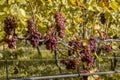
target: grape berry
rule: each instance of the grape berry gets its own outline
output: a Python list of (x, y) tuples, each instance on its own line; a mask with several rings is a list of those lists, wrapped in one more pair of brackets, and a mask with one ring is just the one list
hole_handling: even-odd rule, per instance
[(15, 49), (16, 45), (17, 38), (15, 33), (15, 29), (17, 26), (17, 22), (15, 18), (13, 17), (6, 17), (6, 19), (4, 21), (4, 31), (6, 32), (6, 36), (4, 37), (4, 41), (7, 43), (9, 48), (11, 49)]
[(77, 52), (81, 47), (81, 43), (80, 42), (75, 40), (73, 40), (69, 41), (69, 44), (68, 44), (71, 48), (72, 46), (72, 49), (68, 49), (68, 55), (71, 56), (74, 54), (76, 53), (74, 52)]
[(7, 46), (11, 49), (15, 49), (17, 38), (15, 37), (11, 37), (13, 38), (5, 38), (5, 40), (4, 41), (9, 45)]
[(56, 50), (58, 44), (58, 40), (56, 35), (54, 31), (53, 31), (46, 33), (46, 34), (44, 38), (44, 40), (46, 47), (46, 49), (53, 51)]
[(89, 40), (90, 47), (90, 51), (94, 53), (95, 52), (97, 51), (96, 42), (96, 38), (95, 37), (91, 37)]
[(95, 61), (93, 56), (90, 54), (88, 50), (85, 49), (81, 51), (80, 54), (81, 60), (82, 62), (86, 62), (88, 67), (89, 67), (93, 66), (94, 62)]
[(57, 12), (55, 15), (56, 27), (58, 32), (58, 36), (61, 38), (64, 38), (65, 36), (65, 32), (66, 28), (65, 27), (65, 23), (66, 21), (62, 15), (62, 13), (61, 12)]
[(106, 51), (104, 52), (111, 53), (112, 51), (112, 46), (110, 45), (105, 45), (103, 46), (102, 46), (101, 50)]
[(71, 60), (62, 60), (61, 62), (66, 65), (66, 69), (71, 69), (76, 70), (79, 64), (79, 60), (78, 59), (75, 59)]
[(41, 34), (35, 29), (37, 25), (34, 23), (32, 19), (30, 19), (27, 21), (28, 25), (28, 30), (26, 34), (25, 35), (25, 36), (29, 36), (28, 39), (33, 46), (34, 47), (38, 47), (39, 43), (39, 41), (41, 38)]
[(13, 17), (6, 17), (6, 19), (4, 21), (4, 31), (5, 31), (7, 35), (13, 35), (16, 27), (17, 27), (17, 22), (15, 18)]

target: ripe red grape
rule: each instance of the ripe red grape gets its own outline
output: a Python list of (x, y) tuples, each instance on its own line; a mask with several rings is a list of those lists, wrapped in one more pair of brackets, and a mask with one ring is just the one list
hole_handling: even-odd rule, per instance
[(11, 37), (13, 38), (5, 38), (4, 42), (5, 41), (7, 43), (9, 48), (11, 49), (15, 49), (16, 45), (17, 38), (15, 37)]
[(105, 45), (104, 46), (103, 45), (101, 49), (103, 49), (101, 50), (108, 52), (106, 53), (111, 53), (112, 51), (112, 46), (110, 45)]
[(4, 32), (5, 30), (6, 34), (11, 35), (13, 35), (16, 27), (17, 27), (17, 22), (15, 18), (13, 17), (6, 17), (6, 19), (4, 21)]
[(79, 60), (78, 59), (75, 59), (71, 60), (62, 60), (61, 62), (66, 65), (66, 69), (71, 69), (76, 70), (79, 64)]
[(76, 53), (74, 52), (78, 52), (76, 51), (79, 50), (81, 47), (81, 43), (80, 42), (75, 40), (71, 40), (71, 42), (70, 40), (68, 45), (72, 47), (72, 49), (68, 49), (68, 55), (70, 56)]
[(44, 42), (45, 40), (46, 49), (53, 51), (57, 48), (58, 42), (58, 40), (56, 34), (53, 32), (49, 32), (51, 33), (47, 33), (44, 38), (45, 39)]
[(90, 47), (90, 51), (92, 52), (96, 52), (97, 51), (96, 42), (96, 38), (94, 37), (90, 37), (89, 41)]
[(80, 52), (81, 57), (80, 55), (82, 62), (86, 62), (88, 67), (94, 66), (93, 65), (95, 60), (93, 56), (90, 54), (88, 50), (85, 49)]
[(58, 36), (61, 38), (64, 38), (65, 36), (65, 32), (66, 28), (65, 27), (65, 23), (66, 21), (64, 17), (63, 17), (61, 12), (58, 12), (55, 14), (56, 26), (58, 32)]
[(30, 19), (27, 21), (28, 25), (28, 30), (26, 34), (25, 33), (26, 38), (28, 34), (29, 35), (28, 39), (33, 46), (34, 47), (38, 47), (39, 43), (40, 38), (41, 40), (41, 35), (36, 29), (37, 24), (35, 23), (34, 22), (32, 19)]

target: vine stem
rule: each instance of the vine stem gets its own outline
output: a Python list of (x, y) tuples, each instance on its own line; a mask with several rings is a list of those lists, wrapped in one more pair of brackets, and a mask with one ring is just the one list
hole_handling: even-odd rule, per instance
[(40, 47), (37, 47), (38, 55), (39, 53), (40, 57), (42, 57), (41, 52), (39, 48)]
[(58, 55), (57, 50), (54, 51), (55, 57), (55, 63), (58, 68), (60, 72), (61, 74), (62, 72), (61, 68), (58, 62)]

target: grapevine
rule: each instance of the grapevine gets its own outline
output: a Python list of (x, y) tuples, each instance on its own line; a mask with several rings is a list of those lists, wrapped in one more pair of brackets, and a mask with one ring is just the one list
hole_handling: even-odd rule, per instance
[[(54, 1), (48, 0), (33, 0), (35, 1), (29, 0), (31, 1), (25, 0), (6, 0), (8, 1), (3, 0), (3, 1), (4, 2), (0, 1), (0, 6), (2, 7), (0, 12), (1, 20), (0, 22), (1, 26), (0, 28), (2, 36), (0, 37), (1, 39), (0, 43), (5, 44), (7, 44), (7, 47), (11, 49), (16, 49), (18, 44), (24, 40), (30, 44), (33, 48), (33, 49), (37, 48), (38, 52), (40, 53), (39, 47), (40, 48), (44, 48), (52, 53), (56, 53), (54, 55), (56, 60), (55, 62), (59, 68), (62, 67), (58, 65), (64, 65), (64, 67), (68, 70), (77, 70), (80, 74), (83, 73), (89, 73), (91, 69), (96, 67), (95, 61), (102, 61), (101, 56), (105, 56), (107, 55), (112, 56), (115, 54), (114, 51), (115, 50), (113, 46), (115, 44), (115, 46), (119, 44), (117, 44), (112, 42), (116, 42), (120, 41), (115, 39), (119, 38), (119, 31), (120, 33), (119, 27), (120, 27), (119, 23), (120, 23), (119, 17), (120, 15), (118, 13), (120, 12), (119, 7), (119, 1), (113, 0), (114, 1), (108, 0), (82, 0), (61, 0), (63, 1), (55, 0)], [(19, 72), (16, 66), (14, 70), (15, 71), (14, 74), (20, 73)], [(84, 80), (88, 80), (88, 76), (84, 76), (83, 78)], [(84, 66), (82, 70), (78, 70), (80, 66)], [(62, 60), (58, 61), (57, 62), (58, 58), (62, 58)], [(109, 53), (107, 54), (103, 55), (105, 54), (103, 53)], [(4, 25), (2, 25), (3, 21)], [(116, 48), (120, 48), (120, 46)]]

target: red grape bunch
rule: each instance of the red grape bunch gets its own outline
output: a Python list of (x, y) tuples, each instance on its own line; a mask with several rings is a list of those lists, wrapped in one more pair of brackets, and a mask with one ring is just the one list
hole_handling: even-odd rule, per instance
[(17, 27), (17, 22), (15, 18), (13, 17), (6, 17), (5, 21), (4, 19), (4, 23), (5, 27), (4, 25), (4, 31), (5, 31), (7, 35), (13, 35), (16, 27)]
[(58, 40), (56, 35), (54, 31), (48, 31), (45, 36), (44, 39), (45, 39), (44, 42), (45, 40), (46, 49), (53, 51), (56, 50), (58, 44)]
[(15, 18), (13, 17), (6, 17), (6, 19), (4, 21), (4, 31), (6, 32), (6, 36), (4, 37), (4, 41), (7, 43), (9, 48), (11, 49), (15, 49), (16, 45), (17, 38), (15, 33), (15, 29), (17, 26), (17, 22)]
[(96, 42), (96, 38), (94, 37), (90, 37), (89, 41), (90, 47), (90, 51), (93, 52), (93, 53), (97, 51)]
[(86, 62), (88, 67), (89, 67), (93, 66), (94, 62), (95, 61), (93, 56), (90, 54), (88, 50), (85, 49), (81, 51), (80, 54), (80, 55), (82, 62)]
[(66, 21), (64, 17), (63, 17), (61, 12), (58, 12), (55, 14), (56, 26), (58, 32), (58, 36), (61, 38), (64, 38), (65, 36), (65, 29), (66, 31), (65, 23)]
[(104, 47), (103, 45), (101, 49), (106, 52), (108, 53), (112, 53), (112, 46), (110, 45), (104, 45)]
[(71, 60), (63, 60), (60, 62), (66, 65), (66, 69), (71, 69), (76, 70), (79, 64), (79, 59), (75, 59)]
[(11, 49), (15, 49), (16, 45), (17, 38), (15, 37), (11, 37), (13, 38), (5, 38), (4, 41), (9, 45), (7, 46)]
[(74, 54), (76, 53), (74, 52), (77, 52), (81, 47), (81, 43), (80, 42), (75, 40), (71, 40), (71, 42), (70, 40), (68, 45), (74, 49), (68, 49), (68, 55), (71, 56)]
[(41, 40), (41, 34), (37, 31), (39, 30), (35, 29), (37, 25), (36, 25), (32, 19), (30, 19), (27, 21), (28, 25), (28, 30), (25, 36), (25, 37), (29, 36), (27, 39), (29, 40), (33, 47), (38, 47), (39, 43), (40, 38)]

